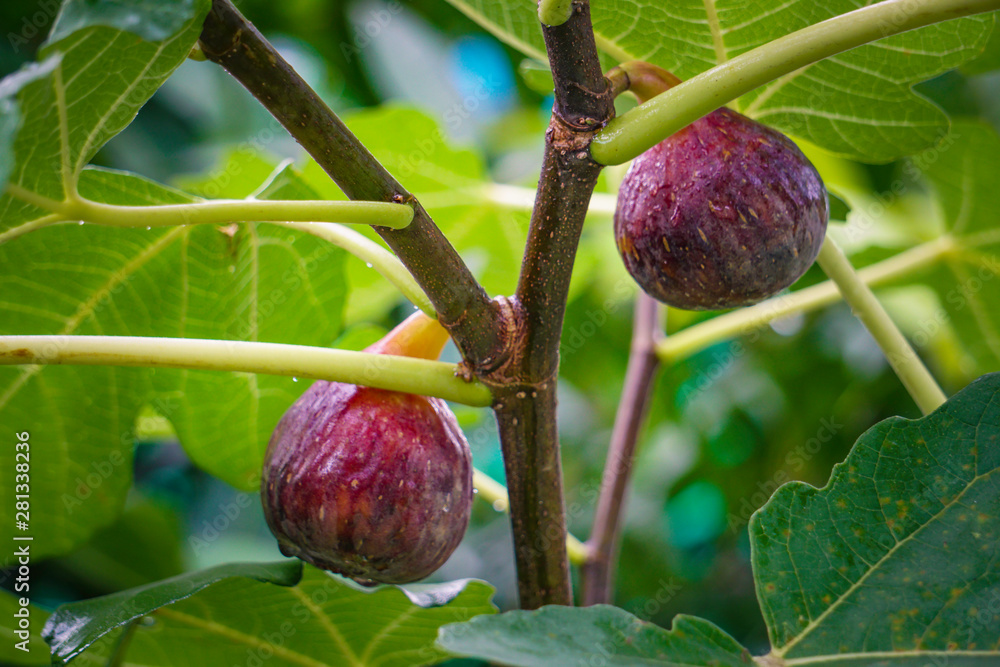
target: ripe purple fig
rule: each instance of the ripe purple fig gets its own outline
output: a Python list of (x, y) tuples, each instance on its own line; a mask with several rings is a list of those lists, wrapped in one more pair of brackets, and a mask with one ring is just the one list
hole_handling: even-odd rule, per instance
[[(814, 261), (824, 240), (828, 216), (827, 194), (818, 172), (801, 151), (785, 135), (727, 108), (720, 108), (672, 135), (634, 160), (620, 187), (615, 216), (616, 243), (628, 271), (645, 292), (670, 306), (692, 310), (720, 309), (749, 305), (770, 297), (800, 278)], [(661, 90), (678, 80), (672, 77)]]
[[(441, 399), (334, 382), (317, 381), (289, 408), (274, 431), (265, 456), (262, 483), (262, 499), (266, 521), (277, 538), (282, 552), (363, 583), (406, 583), (426, 577), (441, 566), (460, 543), (468, 523), (473, 497), (471, 452), (452, 412)], [(369, 348), (369, 352), (436, 359), (448, 337), (438, 322), (417, 313)]]

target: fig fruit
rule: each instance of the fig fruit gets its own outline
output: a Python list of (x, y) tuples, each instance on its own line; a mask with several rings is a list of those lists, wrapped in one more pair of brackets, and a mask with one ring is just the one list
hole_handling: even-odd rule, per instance
[[(262, 500), (266, 519), (284, 554), (298, 557), (318, 567), (345, 575), (361, 583), (405, 583), (423, 578), (441, 566), (460, 543), (468, 523), (473, 497), (471, 452), (452, 412), (441, 399), (334, 382), (317, 381), (289, 408), (276, 427), (266, 452), (262, 480)], [(447, 340), (447, 332), (435, 321), (418, 312), (366, 351), (436, 359)]]
[(672, 135), (634, 160), (620, 187), (614, 221), (616, 243), (629, 273), (647, 294), (671, 306), (691, 310), (721, 309), (747, 305), (763, 300), (795, 282), (814, 261), (824, 240), (828, 216), (827, 193), (818, 172), (796, 145), (779, 132), (726, 108), (720, 108)]

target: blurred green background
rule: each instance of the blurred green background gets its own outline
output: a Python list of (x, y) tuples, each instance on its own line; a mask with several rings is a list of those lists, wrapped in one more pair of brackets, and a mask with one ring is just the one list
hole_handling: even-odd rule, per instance
[[(641, 617), (668, 626), (677, 612), (709, 618), (754, 651), (767, 643), (751, 577), (746, 521), (780, 483), (794, 478), (821, 486), (861, 432), (889, 415), (918, 416), (917, 409), (887, 367), (877, 347), (845, 306), (778, 321), (753, 341), (719, 343), (659, 373), (628, 504), (616, 603)], [(450, 144), (479, 156), (493, 182), (531, 188), (536, 181), (551, 98), (529, 87), (519, 73), (522, 58), (441, 0), (407, 2), (294, 0), (278, 3), (250, 0), (238, 4), (335, 109), (361, 125), (376, 117), (359, 110), (383, 105), (420, 111), (441, 126)], [(42, 591), (33, 601), (46, 606), (129, 587), (185, 570), (233, 560), (272, 559), (280, 556), (262, 518), (257, 495), (241, 493), (194, 468), (171, 435), (169, 424), (151, 407), (140, 425), (134, 488), (125, 517), (75, 554), (41, 564), (37, 575)], [(570, 526), (575, 535), (586, 538), (627, 359), (634, 288), (617, 259), (608, 211), (592, 213), (582, 243), (565, 329), (560, 400), (561, 434)], [(228, 154), (242, 142), (258, 142), (268, 163), (302, 156), (297, 145), (274, 127), (265, 111), (221, 70), (208, 62), (187, 62), (142, 111), (135, 123), (103, 149), (96, 162), (184, 187), (209, 178), (220, 184)], [(435, 579), (480, 577), (498, 587), (496, 601), (503, 609), (515, 605), (512, 550), (507, 518), (478, 502), (464, 543)], [(1000, 127), (999, 77), (986, 62), (961, 73), (950, 73), (920, 86), (920, 90), (956, 116), (983, 116)], [(30, 60), (51, 24), (58, 2), (11, 0), (0, 4), (0, 76)], [(348, 304), (345, 331), (336, 345), (360, 350), (411, 310), (383, 286), (358, 283), (359, 295)], [(455, 406), (480, 468), (500, 480), (504, 474), (495, 429), (489, 412)], [(971, 373), (950, 350), (947, 326), (919, 347), (949, 394), (970, 381)], [(516, 251), (506, 263), (486, 261), (484, 249), (468, 243), (463, 252), (471, 266), (491, 276), (487, 286), (515, 284)], [(901, 288), (883, 293), (894, 313), (934, 308), (920, 289)], [(899, 164), (856, 167), (871, 193), (884, 192), (900, 170)], [(528, 210), (513, 206), (497, 218), (519, 240), (527, 227)], [(671, 311), (667, 328), (674, 331), (711, 315)], [(607, 195), (624, 171), (611, 168), (599, 187)], [(449, 222), (456, 230), (477, 214), (473, 205)], [(918, 207), (923, 193), (912, 190), (896, 208)], [(823, 279), (816, 267), (803, 280), (810, 284)], [(396, 174), (422, 196), (408, 174)]]

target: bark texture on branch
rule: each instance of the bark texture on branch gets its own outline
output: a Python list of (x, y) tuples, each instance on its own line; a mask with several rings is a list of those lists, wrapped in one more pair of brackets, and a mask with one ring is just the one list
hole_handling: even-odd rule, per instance
[[(556, 413), (556, 388), (560, 341), (571, 274), (584, 219), (601, 167), (591, 159), (588, 148), (594, 132), (614, 116), (614, 107), (609, 85), (600, 69), (587, 1), (576, 0), (569, 19), (558, 26), (542, 26), (555, 84), (555, 104), (546, 137), (544, 158), (519, 283), (512, 305), (518, 324), (514, 348), (498, 384), (493, 386), (510, 496), (521, 606), (532, 609), (547, 604), (573, 604), (565, 544), (566, 525)], [(484, 377), (488, 385), (495, 378)]]

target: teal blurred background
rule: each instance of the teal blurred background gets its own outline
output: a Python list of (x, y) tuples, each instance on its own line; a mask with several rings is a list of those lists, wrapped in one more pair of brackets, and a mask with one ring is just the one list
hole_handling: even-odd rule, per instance
[[(917, 409), (887, 367), (877, 347), (844, 305), (777, 322), (752, 340), (719, 343), (659, 372), (628, 502), (616, 603), (644, 618), (668, 626), (677, 612), (710, 618), (750, 649), (764, 649), (766, 638), (750, 572), (747, 520), (779, 484), (793, 478), (821, 486), (858, 436), (877, 421), (893, 415), (918, 416)], [(551, 98), (527, 85), (518, 72), (523, 58), (441, 0), (407, 2), (290, 0), (280, 3), (252, 0), (238, 5), (337, 111), (358, 119), (358, 110), (385, 105), (421, 111), (442, 127), (449, 142), (481, 157), (493, 182), (529, 188), (535, 185)], [(76, 553), (39, 566), (43, 593), (33, 600), (44, 605), (105, 593), (219, 562), (280, 557), (262, 518), (257, 495), (241, 493), (193, 467), (152, 405), (140, 426), (134, 491), (125, 517)], [(627, 359), (634, 288), (622, 269), (614, 248), (608, 211), (588, 219), (565, 326), (560, 403), (561, 433), (570, 528), (582, 540), (587, 535)], [(233, 147), (248, 141), (260, 144), (269, 163), (303, 156), (298, 146), (274, 126), (266, 112), (216, 65), (189, 60), (141, 112), (135, 123), (103, 149), (95, 162), (179, 185), (226, 177), (222, 167)], [(479, 502), (463, 545), (435, 578), (480, 577), (498, 587), (496, 602), (505, 609), (516, 604), (508, 519)], [(32, 57), (52, 22), (55, 2), (6, 1), (0, 7), (0, 76), (13, 71)], [(955, 115), (983, 116), (1000, 126), (997, 76), (973, 68), (925, 83), (919, 89)], [(353, 300), (347, 307), (347, 327), (336, 345), (359, 350), (408, 314), (409, 306), (383, 290), (378, 298)], [(476, 466), (502, 481), (503, 468), (495, 429), (489, 412), (454, 406), (473, 447)], [(972, 378), (949, 353), (947, 338), (935, 337), (920, 349), (950, 394)], [(873, 193), (884, 192), (901, 167), (894, 164), (861, 168)], [(670, 311), (667, 328), (673, 332), (711, 315)], [(523, 237), (529, 211), (515, 207), (503, 218)], [(916, 295), (903, 289), (891, 294), (899, 312), (913, 308)], [(622, 169), (609, 169), (599, 188), (609, 197)], [(474, 248), (465, 257), (474, 268), (486, 263)], [(514, 264), (495, 283), (514, 284)], [(812, 284), (824, 278), (815, 267), (803, 280)]]

